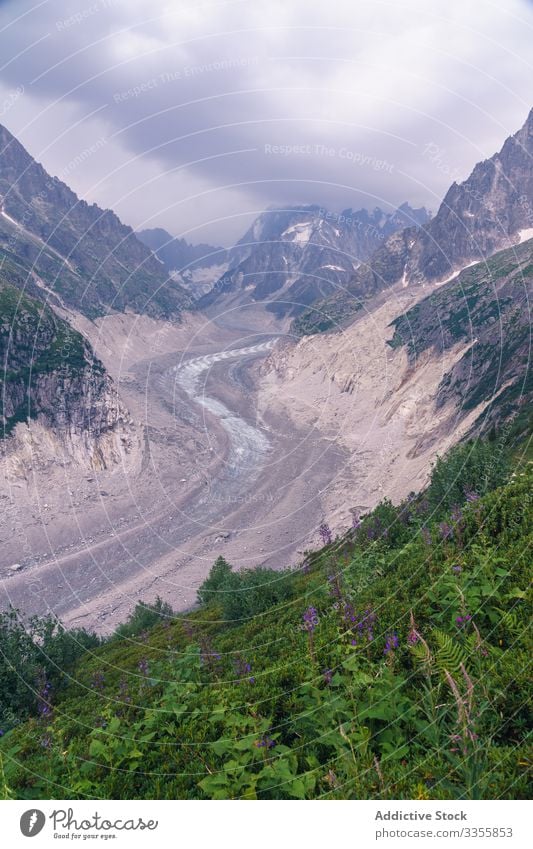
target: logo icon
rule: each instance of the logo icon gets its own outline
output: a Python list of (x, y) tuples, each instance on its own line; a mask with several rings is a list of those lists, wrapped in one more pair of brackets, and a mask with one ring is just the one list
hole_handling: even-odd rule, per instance
[(45, 815), (41, 810), (35, 809), (30, 809), (22, 814), (20, 821), (20, 828), (23, 835), (27, 837), (33, 837), (40, 833), (44, 826), (46, 821)]

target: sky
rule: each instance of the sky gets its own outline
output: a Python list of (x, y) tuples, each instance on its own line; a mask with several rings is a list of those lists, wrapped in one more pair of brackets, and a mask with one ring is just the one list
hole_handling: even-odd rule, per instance
[(124, 222), (137, 229), (159, 226), (191, 242), (206, 241), (227, 246), (242, 236), (252, 218), (268, 207), (315, 203), (334, 211), (380, 206), (388, 212), (405, 201), (436, 211), (450, 183), (465, 179), (476, 162), (493, 154), (523, 123), (533, 103), (533, 1), (529, 0), (327, 0), (171, 0), (0, 0), (0, 122), (16, 135), (34, 157), (88, 201), (114, 209)]

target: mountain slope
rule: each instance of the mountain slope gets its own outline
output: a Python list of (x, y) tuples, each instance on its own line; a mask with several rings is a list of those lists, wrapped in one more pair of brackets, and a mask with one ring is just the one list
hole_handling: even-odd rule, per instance
[(165, 230), (161, 228), (154, 228), (141, 230), (136, 233), (137, 238), (153, 251), (163, 264), (168, 272), (175, 271), (182, 272), (189, 269), (209, 268), (214, 265), (219, 265), (226, 260), (226, 249), (203, 243), (197, 244), (192, 244), (183, 239), (173, 237)]
[(269, 309), (279, 315), (296, 315), (309, 304), (346, 285), (352, 279), (355, 268), (372, 254), (387, 237), (407, 224), (418, 224), (427, 221), (428, 215), (425, 210), (413, 210), (407, 203), (391, 215), (377, 208), (372, 211), (348, 209), (339, 214), (314, 206), (268, 210), (259, 216), (245, 235), (229, 253), (229, 268), (210, 293), (200, 301), (199, 308), (209, 306), (228, 293), (239, 292), (255, 301), (267, 302)]
[[(101, 469), (128, 452), (133, 431), (128, 413), (122, 406), (113, 383), (87, 341), (66, 322), (56, 316), (52, 310), (40, 302), (21, 293), (19, 289), (6, 281), (5, 269), (0, 275), (0, 351), (1, 365), (0, 382), (2, 427), (0, 437), (18, 435), (24, 441), (23, 431), (16, 430), (18, 424), (36, 422), (38, 426), (37, 454), (51, 440), (55, 446), (55, 462), (65, 455), (77, 458), (82, 464)], [(3, 447), (9, 453), (24, 450), (17, 439)]]
[(507, 419), (531, 402), (533, 390), (531, 362), (531, 296), (533, 292), (533, 239), (516, 247), (497, 253), (487, 262), (482, 262), (462, 272), (455, 281), (442, 287), (393, 322), (394, 331), (391, 347), (406, 346), (412, 369), (427, 351), (438, 357), (461, 342), (471, 341), (469, 349), (442, 378), (437, 404), (440, 408), (452, 400), (465, 412), (490, 399), (492, 404), (483, 417), (482, 428)]
[(115, 214), (79, 199), (63, 182), (49, 175), (27, 152), (5, 127), (0, 125), (0, 259), (6, 256), (16, 262), (24, 277), (24, 286), (41, 299), (46, 289), (48, 296), (91, 317), (104, 314), (110, 310), (123, 311), (127, 308), (154, 315), (177, 316), (190, 299), (184, 289), (167, 275), (161, 264), (139, 240), (130, 228), (122, 224)]
[(368, 265), (359, 267), (344, 290), (340, 290), (316, 306), (317, 312), (308, 312), (297, 325), (300, 332), (316, 332), (330, 327), (354, 313), (360, 305), (360, 300), (400, 282), (405, 285), (427, 282), (443, 282), (469, 264), (489, 257), (497, 251), (514, 245), (533, 233), (533, 109), (522, 128), (505, 142), (501, 150), (489, 159), (477, 164), (467, 180), (451, 186), (434, 218), (419, 229), (407, 228), (393, 235), (373, 254)]

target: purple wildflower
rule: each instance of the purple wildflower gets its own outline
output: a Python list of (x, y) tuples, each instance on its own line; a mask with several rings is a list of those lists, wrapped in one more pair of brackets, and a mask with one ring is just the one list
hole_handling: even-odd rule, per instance
[(50, 693), (52, 688), (50, 683), (47, 679), (44, 670), (40, 675), (38, 681), (38, 691), (37, 695), (38, 699), (38, 712), (41, 717), (50, 717), (52, 713), (52, 708), (50, 702)]
[(331, 682), (333, 677), (333, 670), (329, 669), (327, 669), (323, 671), (323, 679), (328, 686)]
[(470, 614), (468, 614), (464, 616), (457, 616), (455, 621), (456, 625), (459, 629), (464, 627), (471, 621), (472, 617)]
[(419, 641), (419, 636), (417, 632), (414, 628), (412, 628), (409, 633), (407, 637), (407, 642), (409, 646), (413, 646), (417, 644)]
[(322, 522), (319, 528), (319, 534), (322, 540), (323, 545), (327, 545), (331, 544), (332, 540), (332, 534), (331, 530), (329, 526), (326, 522)]
[(250, 674), (252, 670), (251, 664), (242, 657), (237, 657), (234, 661), (235, 670), (238, 678), (243, 682), (246, 678), (250, 684), (255, 684), (255, 677), (251, 676)]
[(439, 525), (439, 530), (442, 540), (448, 540), (453, 538), (453, 530), (451, 526), (446, 522), (441, 522)]
[(452, 571), (456, 574), (460, 574), (462, 571), (462, 567), (459, 565), (456, 565), (452, 566)]
[(310, 633), (313, 633), (319, 622), (319, 618), (316, 609), (311, 606), (306, 609), (303, 615), (303, 628)]
[(139, 662), (138, 667), (141, 674), (146, 677), (148, 675), (149, 669), (149, 664), (147, 659), (146, 658), (142, 658)]
[(398, 648), (399, 644), (399, 640), (397, 635), (394, 631), (392, 634), (388, 635), (386, 639), (384, 651), (383, 654), (387, 655), (394, 652), (394, 650)]
[(451, 517), (453, 521), (457, 524), (461, 522), (463, 518), (463, 514), (462, 511), (458, 505), (454, 505), (452, 508), (451, 513)]
[(91, 688), (97, 691), (102, 692), (104, 688), (105, 682), (105, 678), (103, 672), (99, 671), (93, 674), (91, 682)]
[(479, 494), (472, 490), (466, 490), (465, 493), (466, 500), (468, 503), (472, 503), (478, 501), (480, 497)]
[(263, 735), (260, 739), (255, 741), (255, 748), (262, 748), (269, 749), (275, 747), (276, 743), (271, 737), (267, 735)]

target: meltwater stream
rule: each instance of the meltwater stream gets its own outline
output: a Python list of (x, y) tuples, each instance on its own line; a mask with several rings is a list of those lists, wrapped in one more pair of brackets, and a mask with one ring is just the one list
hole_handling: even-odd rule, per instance
[(224, 351), (197, 357), (175, 366), (170, 371), (176, 384), (187, 394), (189, 398), (215, 416), (229, 436), (229, 454), (223, 472), (220, 477), (211, 482), (209, 500), (217, 499), (217, 491), (224, 494), (223, 501), (230, 496), (231, 483), (236, 483), (240, 489), (244, 483), (252, 483), (260, 474), (263, 460), (270, 448), (269, 441), (263, 432), (247, 422), (234, 411), (227, 408), (221, 401), (209, 396), (205, 392), (205, 380), (201, 378), (202, 374), (219, 362), (232, 359), (247, 359), (267, 353), (273, 347), (276, 338), (247, 347)]

